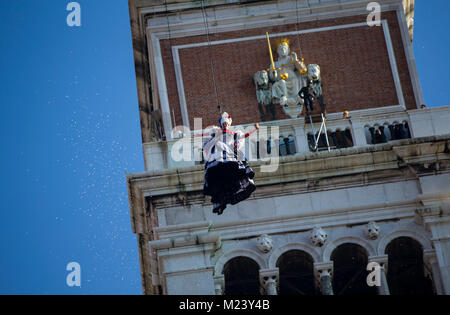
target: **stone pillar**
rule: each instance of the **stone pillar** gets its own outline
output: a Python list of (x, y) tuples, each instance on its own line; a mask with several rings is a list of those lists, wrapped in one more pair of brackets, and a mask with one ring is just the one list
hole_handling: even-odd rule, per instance
[(280, 269), (276, 268), (274, 269), (270, 269), (260, 270), (260, 278), (261, 290), (264, 295), (278, 295), (278, 286), (279, 274), (279, 270)]
[(225, 289), (225, 283), (224, 276), (222, 275), (220, 276), (215, 276), (214, 279), (215, 295), (224, 295)]
[(315, 263), (314, 266), (314, 271), (316, 280), (319, 285), (322, 295), (334, 295), (333, 290), (332, 284), (333, 266), (333, 262), (324, 262), (320, 263)]
[(387, 277), (388, 255), (382, 255), (380, 256), (372, 256), (368, 258), (369, 263), (375, 262), (375, 263), (379, 264), (380, 268), (380, 286), (377, 286), (378, 294), (381, 295), (390, 295), (389, 286), (388, 287)]
[(356, 118), (352, 118), (354, 119), (350, 119), (350, 124), (352, 128), (352, 133), (354, 140), (354, 146), (364, 146), (368, 145), (365, 133), (365, 130), (363, 122), (360, 119)]
[(295, 135), (295, 139), (297, 151), (299, 153), (305, 152), (309, 152), (310, 151), (308, 142), (307, 133), (305, 129), (305, 123), (304, 118), (299, 118), (301, 123), (299, 124), (294, 125)]
[(424, 259), (424, 267), (429, 270), (431, 271), (431, 275), (436, 293), (438, 295), (445, 295), (442, 284), (440, 270), (435, 250), (425, 250), (423, 255)]
[(215, 295), (216, 291), (214, 275), (214, 267), (211, 261), (211, 254), (217, 250), (220, 246), (220, 234), (209, 232), (207, 233), (186, 235), (174, 238), (166, 238), (149, 242), (151, 249), (156, 251), (161, 283), (162, 283), (164, 295)]

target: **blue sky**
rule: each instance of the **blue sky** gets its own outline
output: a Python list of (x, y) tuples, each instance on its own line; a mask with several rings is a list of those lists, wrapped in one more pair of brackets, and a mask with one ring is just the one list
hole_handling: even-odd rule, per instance
[[(127, 0), (80, 0), (82, 11), (82, 28), (71, 28), (66, 25), (68, 0), (1, 0), (0, 5), (1, 40), (0, 45), (0, 84), (2, 165), (0, 249), (0, 294), (142, 294), (136, 238), (131, 232), (125, 174), (144, 171), (135, 78)], [(414, 49), (426, 103), (430, 107), (450, 104), (448, 92), (450, 61), (446, 53), (449, 49), (447, 15), (450, 9), (450, 2), (442, 0), (433, 0), (433, 6), (425, 6), (430, 1), (418, 1), (416, 8)], [(66, 284), (66, 265), (73, 261), (80, 263), (82, 270), (82, 288), (69, 288)]]

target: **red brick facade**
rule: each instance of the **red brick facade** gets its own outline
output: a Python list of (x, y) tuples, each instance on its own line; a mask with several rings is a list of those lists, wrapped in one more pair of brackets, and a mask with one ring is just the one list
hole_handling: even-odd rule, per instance
[[(307, 64), (317, 63), (321, 66), (325, 100), (328, 112), (340, 112), (345, 109), (354, 110), (385, 106), (398, 105), (398, 99), (390, 65), (389, 57), (382, 27), (360, 27), (318, 32), (288, 37), (291, 41), (291, 50), (297, 53), (299, 58), (304, 57)], [(211, 60), (213, 61), (219, 101), (223, 110), (231, 114), (234, 124), (247, 124), (260, 121), (259, 113), (252, 79), (255, 72), (269, 67), (270, 62), (266, 39), (225, 44), (181, 49), (179, 52), (189, 118), (192, 127), (194, 117), (202, 117), (204, 125), (217, 124), (218, 115), (216, 94), (212, 76)], [(350, 17), (271, 27), (210, 35), (212, 41), (263, 35), (267, 32), (273, 34), (299, 30), (310, 29), (365, 22), (366, 16)], [(408, 109), (416, 108), (414, 94), (396, 13), (392, 11), (383, 13), (382, 19), (387, 19), (406, 105)], [(207, 41), (206, 36), (195, 36), (161, 41), (161, 45), (170, 104), (175, 116), (176, 125), (181, 125), (182, 121), (172, 55), (170, 46), (180, 45)], [(276, 113), (278, 119), (288, 118), (278, 105)]]

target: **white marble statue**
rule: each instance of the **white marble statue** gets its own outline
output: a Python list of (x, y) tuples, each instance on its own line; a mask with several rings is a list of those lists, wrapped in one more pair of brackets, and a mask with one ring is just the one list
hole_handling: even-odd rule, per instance
[[(321, 96), (320, 67), (317, 65), (311, 65), (307, 68), (302, 58), (301, 61), (295, 52), (291, 52), (290, 47), (290, 42), (286, 39), (281, 39), (275, 46), (277, 49), (278, 57), (276, 61), (274, 60), (267, 71), (269, 80), (266, 85), (258, 83), (257, 78), (263, 78), (262, 74), (264, 70), (256, 73), (254, 79), (257, 90), (257, 97), (259, 105), (267, 101), (266, 97), (270, 96), (272, 101), (272, 105), (281, 106), (285, 113), (292, 118), (297, 118), (303, 109), (303, 100), (299, 95), (300, 90), (307, 84), (307, 80), (311, 80), (316, 83), (316, 87), (319, 91)], [(261, 86), (268, 87), (271, 83), (271, 96), (268, 91), (261, 88)], [(312, 72), (311, 77), (307, 75), (310, 68)]]
[(302, 102), (298, 94), (300, 90), (306, 83), (306, 79), (305, 75), (301, 73), (302, 69), (305, 69), (305, 65), (298, 58), (296, 53), (290, 51), (289, 40), (283, 39), (277, 45), (278, 58), (274, 64), (277, 71), (273, 70), (269, 71), (270, 78), (275, 82), (281, 81), (283, 76), (287, 76), (285, 80), (287, 93), (286, 98), (280, 105), (291, 107), (297, 107)]

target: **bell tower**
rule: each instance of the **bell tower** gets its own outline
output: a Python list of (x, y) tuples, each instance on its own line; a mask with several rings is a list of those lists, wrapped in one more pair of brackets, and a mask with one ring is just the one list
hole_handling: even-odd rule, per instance
[[(333, 294), (450, 294), (450, 263), (441, 258), (450, 255), (448, 184), (450, 180), (448, 107), (421, 109), (424, 100), (412, 47), (414, 19), (414, 0), (379, 0), (380, 20), (376, 27), (368, 24), (368, 0), (272, 0), (252, 1), (228, 0), (194, 1), (172, 0), (129, 0), (130, 14), (145, 165), (144, 173), (127, 175), (132, 230), (137, 236), (144, 294), (220, 295), (237, 293), (284, 294), (328, 295)], [(205, 166), (202, 157), (204, 144), (193, 136), (216, 124), (223, 111), (233, 116), (233, 126), (246, 131), (257, 122), (262, 128), (246, 140), (243, 149), (255, 174), (256, 190), (248, 200), (227, 208), (221, 217), (213, 213), (211, 199), (203, 194)], [(377, 263), (383, 272), (380, 287), (369, 287), (365, 281), (369, 263)], [(412, 264), (407, 272), (400, 269), (405, 260)], [(321, 119), (314, 119), (312, 112), (317, 112)], [(401, 251), (406, 243), (411, 251)], [(409, 286), (406, 279), (415, 279)]]

